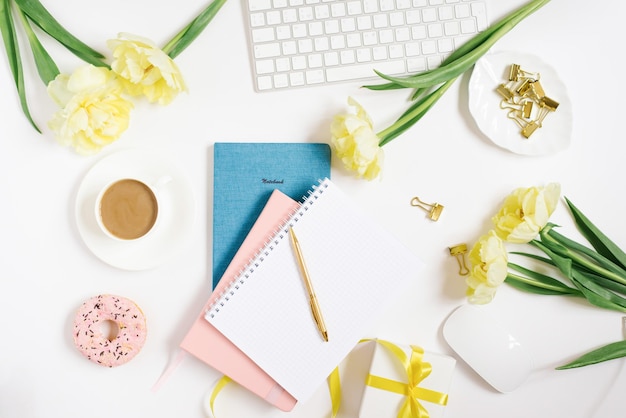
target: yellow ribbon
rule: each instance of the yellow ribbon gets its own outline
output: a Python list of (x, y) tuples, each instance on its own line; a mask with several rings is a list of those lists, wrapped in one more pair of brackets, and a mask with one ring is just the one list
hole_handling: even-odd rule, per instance
[[(432, 368), (430, 363), (422, 361), (424, 352), (422, 348), (411, 345), (411, 356), (407, 357), (406, 353), (399, 346), (384, 340), (372, 340), (364, 339), (359, 342), (375, 341), (390, 351), (401, 363), (407, 374), (408, 382), (400, 382), (369, 374), (366, 380), (366, 385), (406, 396), (406, 399), (397, 416), (399, 418), (429, 418), (429, 412), (421, 405), (420, 400), (443, 405), (447, 405), (448, 395), (443, 393), (419, 387), (420, 382), (430, 375)], [(327, 378), (331, 402), (331, 418), (335, 418), (339, 411), (341, 396), (340, 374), (338, 366)], [(224, 375), (215, 386), (210, 398), (210, 409), (215, 418), (214, 403), (217, 396), (224, 387), (233, 380)]]
[(400, 382), (369, 374), (366, 380), (366, 385), (373, 387), (407, 396), (397, 416), (399, 418), (429, 418), (429, 413), (418, 400), (420, 400), (441, 405), (447, 405), (448, 395), (443, 393), (419, 387), (422, 380), (429, 376), (432, 370), (431, 364), (422, 360), (424, 352), (422, 348), (411, 345), (411, 354), (408, 358), (406, 354), (399, 346), (384, 340), (375, 340), (380, 344), (391, 352), (401, 363), (407, 374), (407, 382)]
[(210, 407), (213, 417), (216, 417), (214, 410), (214, 403), (217, 397), (217, 396), (226, 385), (232, 381), (232, 379), (227, 376), (222, 376), (216, 385), (212, 392), (210, 399)]
[[(331, 417), (334, 418), (337, 416), (339, 410), (341, 397), (340, 376), (338, 367), (333, 370), (327, 379), (331, 401), (331, 406), (332, 412)], [(214, 411), (214, 403), (218, 395), (225, 386), (233, 380), (227, 376), (222, 376), (212, 391), (209, 404), (213, 417), (217, 417)]]

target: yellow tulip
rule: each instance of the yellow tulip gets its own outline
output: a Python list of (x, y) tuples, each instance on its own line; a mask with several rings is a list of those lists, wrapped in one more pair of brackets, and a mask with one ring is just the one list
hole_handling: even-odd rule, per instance
[(56, 140), (64, 146), (73, 146), (79, 154), (92, 154), (97, 152), (103, 147), (115, 141), (128, 128), (132, 103), (122, 96), (123, 89), (116, 76), (108, 69), (91, 65), (86, 65), (78, 68), (72, 75), (61, 74), (48, 84), (47, 89), (49, 96), (62, 108), (53, 115), (48, 125), (55, 135)]
[(174, 61), (151, 41), (145, 38), (123, 33), (118, 35), (118, 38), (107, 42), (108, 47), (112, 50), (114, 59), (111, 65), (112, 70), (120, 77), (129, 94), (136, 96), (144, 94), (150, 102), (157, 102), (164, 105), (170, 103), (180, 92), (188, 90), (181, 73)]
[(526, 243), (537, 237), (538, 233), (548, 222), (551, 215), (556, 208), (560, 195), (560, 185), (556, 183), (551, 183), (544, 187), (519, 188), (513, 191), (505, 200), (501, 209), (492, 219), (495, 225), (495, 230), (498, 236), (507, 242), (516, 243)]
[(335, 116), (331, 125), (331, 140), (337, 155), (343, 163), (346, 169), (353, 171), (360, 178), (371, 180), (375, 178), (380, 174), (384, 158), (383, 150), (379, 145), (379, 139), (374, 131), (371, 119), (362, 107), (354, 99), (348, 98), (349, 105), (355, 108), (356, 113), (339, 114)]
[(468, 286), (467, 293), (468, 299), (470, 303), (483, 304), (490, 302), (493, 298), (499, 285), (503, 283), (507, 276), (508, 262), (508, 255), (503, 241), (499, 238), (494, 230), (490, 230), (489, 232), (481, 237), (473, 247), (468, 256), (471, 265), (470, 274), (466, 281)]

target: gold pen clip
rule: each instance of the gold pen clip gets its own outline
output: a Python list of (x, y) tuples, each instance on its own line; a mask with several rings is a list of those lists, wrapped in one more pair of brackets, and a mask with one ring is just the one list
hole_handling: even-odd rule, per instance
[(459, 274), (463, 276), (469, 275), (470, 271), (466, 264), (465, 257), (467, 250), (467, 245), (463, 243), (464, 244), (458, 244), (449, 248), (450, 255), (454, 256), (457, 260), (459, 267)]
[(412, 198), (411, 203), (412, 207), (413, 206), (419, 207), (427, 212), (430, 219), (434, 221), (438, 220), (444, 208), (444, 206), (437, 203), (430, 204), (422, 201), (417, 196)]

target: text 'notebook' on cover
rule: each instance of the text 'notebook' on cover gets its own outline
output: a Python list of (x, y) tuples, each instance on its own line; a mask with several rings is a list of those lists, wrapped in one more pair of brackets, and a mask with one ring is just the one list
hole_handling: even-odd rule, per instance
[[(332, 371), (366, 334), (371, 323), (392, 300), (403, 292), (422, 266), (421, 261), (395, 238), (374, 222), (329, 179), (325, 179), (316, 187), (242, 273), (233, 277), (232, 283), (217, 301), (206, 313), (205, 318), (298, 401), (304, 401), (312, 395)], [(307, 294), (289, 237), (289, 226), (296, 232), (328, 331), (328, 343), (322, 339), (313, 319)]]
[(277, 189), (297, 201), (301, 200), (313, 183), (330, 175), (331, 154), (329, 145), (322, 143), (266, 143), (260, 142), (238, 143), (215, 142), (213, 152), (213, 233), (212, 248), (213, 288), (215, 288), (264, 206), (273, 190)]

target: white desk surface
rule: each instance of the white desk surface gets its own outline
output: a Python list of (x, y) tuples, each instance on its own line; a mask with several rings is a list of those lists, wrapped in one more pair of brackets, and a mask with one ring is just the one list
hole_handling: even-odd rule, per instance
[[(131, 126), (118, 142), (89, 158), (58, 145), (46, 125), (55, 108), (36, 74), (30, 58), (25, 58), (26, 83), (33, 116), (44, 132), (37, 135), (22, 115), (4, 52), (1, 59), (0, 190), (0, 417), (204, 417), (206, 395), (219, 375), (199, 361), (188, 357), (156, 394), (149, 390), (171, 360), (184, 333), (208, 296), (211, 285), (211, 145), (216, 141), (330, 141), (329, 124), (335, 114), (346, 109), (346, 98), (353, 95), (368, 111), (380, 131), (405, 109), (406, 91), (370, 92), (353, 83), (263, 94), (253, 92), (241, 0), (230, 0), (192, 46), (176, 59), (190, 88), (166, 108), (139, 102), (132, 114)], [(447, 247), (460, 242), (473, 243), (488, 227), (503, 198), (516, 187), (560, 182), (564, 193), (620, 245), (626, 248), (626, 201), (624, 197), (624, 112), (619, 101), (626, 91), (620, 68), (623, 56), (620, 29), (626, 9), (622, 1), (591, 8), (589, 2), (554, 0), (499, 41), (494, 49), (534, 53), (555, 68), (568, 89), (575, 114), (570, 148), (552, 156), (524, 157), (497, 147), (481, 134), (468, 111), (468, 74), (461, 78), (419, 124), (385, 147), (386, 161), (383, 179), (370, 182), (354, 179), (333, 159), (332, 178), (427, 263), (418, 281), (371, 330), (371, 337), (416, 344), (430, 351), (454, 355), (441, 336), (441, 324), (454, 308), (465, 303), (465, 286)], [(616, 394), (626, 390), (626, 382), (618, 383), (622, 359), (571, 371), (554, 371), (554, 367), (584, 352), (622, 338), (620, 314), (592, 308), (579, 300), (523, 294), (504, 284), (489, 309), (510, 327), (535, 359), (530, 380), (510, 394), (493, 391), (464, 361), (457, 361), (445, 417), (613, 417), (623, 415), (626, 401)], [(125, 148), (161, 150), (182, 167), (191, 182), (198, 207), (193, 236), (181, 255), (159, 268), (129, 273), (104, 263), (91, 253), (79, 236), (73, 208), (79, 184), (89, 168), (106, 155)], [(161, 2), (112, 0), (105, 2), (67, 0), (63, 2), (44, 2), (55, 17), (77, 36), (103, 52), (106, 40), (123, 31), (149, 37), (162, 45), (205, 5), (197, 1)], [(125, 365), (109, 370), (85, 360), (72, 345), (71, 326), (75, 311), (84, 300), (99, 293), (115, 293), (136, 301), (148, 317), (149, 335), (141, 354)], [(326, 388), (290, 413), (279, 412), (239, 388), (226, 389), (216, 403), (218, 417), (325, 417), (329, 406)], [(414, 196), (446, 206), (440, 220), (434, 223), (408, 202)], [(62, 72), (71, 72), (81, 61), (46, 41)], [(492, 22), (524, 2), (520, 1), (488, 1)], [(562, 203), (552, 219), (570, 229), (571, 221)], [(346, 396), (343, 417), (354, 416), (354, 397)]]

